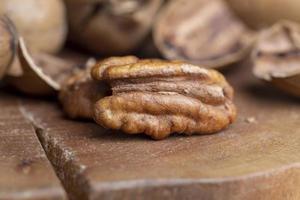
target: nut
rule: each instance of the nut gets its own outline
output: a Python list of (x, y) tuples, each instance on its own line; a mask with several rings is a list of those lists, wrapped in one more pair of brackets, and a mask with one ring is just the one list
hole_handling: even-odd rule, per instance
[(0, 14), (6, 14), (15, 24), (18, 31), (24, 38), (31, 50), (35, 51), (39, 51), (47, 53), (52, 53), (56, 52), (60, 50), (65, 40), (67, 31), (67, 26), (65, 9), (62, 0), (19, 0), (1, 0), (0, 7)]
[(108, 86), (104, 83), (99, 83), (91, 79), (90, 72), (90, 68), (86, 68), (88, 69), (81, 70), (76, 73), (68, 78), (66, 80), (62, 85), (59, 95), (59, 99), (62, 105), (63, 109), (67, 116), (74, 119), (76, 118), (89, 119), (93, 118), (94, 109), (94, 105), (96, 101), (102, 98), (109, 93)]
[(154, 31), (154, 39), (157, 47), (164, 56), (169, 59), (178, 59), (183, 60), (203, 66), (213, 68), (217, 68), (227, 66), (240, 60), (246, 56), (251, 46), (254, 39), (254, 34), (243, 25), (231, 12), (225, 3), (221, 0), (195, 0), (191, 1), (179, 0), (169, 1), (169, 2), (158, 17), (158, 18)]
[(258, 39), (256, 47), (254, 48), (252, 57), (254, 65), (253, 72), (255, 76), (272, 84), (278, 88), (291, 94), (300, 97), (300, 26), (295, 23), (287, 21), (281, 21), (276, 24), (270, 28), (263, 31), (260, 35)]
[(2, 79), (11, 65), (13, 60), (15, 56), (16, 50), (17, 40), (17, 36), (14, 25), (13, 24), (8, 17), (4, 16), (0, 16), (0, 47), (1, 45), (0, 52), (0, 79)]
[(163, 0), (104, 0), (100, 1), (88, 0), (66, 0), (66, 2), (70, 27), (70, 37), (73, 42), (94, 53), (108, 55), (125, 54), (133, 50), (138, 47), (140, 43), (144, 40), (149, 32), (153, 22), (154, 17), (161, 5)]
[(38, 95), (50, 95), (60, 90), (61, 83), (76, 70), (76, 64), (64, 60), (47, 54), (36, 54), (30, 55), (25, 44), (24, 40), (20, 37), (18, 44), (18, 52), (19, 64), (18, 68), (21, 68), (21, 74), (17, 76), (7, 76), (6, 80), (17, 89), (27, 94)]
[[(94, 106), (97, 101), (106, 96), (111, 94), (108, 85), (104, 82), (95, 81), (91, 77), (90, 73), (92, 64), (89, 64), (89, 67), (76, 73), (72, 76), (71, 76), (62, 84), (62, 88), (59, 95), (59, 98), (64, 110), (68, 117), (75, 119), (75, 118), (79, 118), (92, 119), (94, 114)], [(133, 56), (128, 56), (124, 57), (115, 57), (109, 58), (99, 62), (98, 65), (105, 66), (109, 66), (135, 62), (137, 58)]]
[(259, 29), (268, 27), (279, 21), (283, 19), (294, 21), (300, 23), (300, 14), (299, 10), (300, 6), (300, 0), (226, 0), (229, 5), (238, 17), (240, 17), (246, 24), (252, 28)]
[(233, 90), (222, 75), (216, 71), (202, 68), (198, 66), (178, 61), (148, 60), (139, 60), (130, 64), (122, 64), (110, 66), (101, 65), (101, 63), (93, 67), (92, 72), (92, 77), (96, 80), (105, 81), (110, 84), (112, 91), (112, 95), (101, 99), (95, 104), (95, 114), (94, 118), (96, 122), (105, 127), (115, 129), (120, 129), (125, 132), (131, 134), (145, 133), (155, 139), (162, 139), (168, 136), (172, 133), (199, 134), (207, 134), (216, 132), (226, 128), (229, 124), (233, 122), (236, 116), (236, 110), (232, 101), (233, 97)]

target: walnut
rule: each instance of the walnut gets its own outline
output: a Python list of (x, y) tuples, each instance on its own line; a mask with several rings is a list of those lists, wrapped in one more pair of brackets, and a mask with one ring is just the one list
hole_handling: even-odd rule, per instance
[(95, 109), (94, 118), (96, 122), (105, 127), (115, 129), (120, 129), (125, 132), (131, 134), (145, 133), (155, 139), (162, 139), (168, 136), (172, 133), (184, 133), (188, 135), (195, 134), (207, 134), (214, 133), (223, 129), (233, 122), (236, 117), (236, 110), (232, 101), (233, 97), (233, 90), (222, 75), (216, 71), (207, 69), (194, 65), (178, 61), (148, 60), (136, 60), (136, 62), (129, 64), (122, 64), (110, 66), (98, 64), (93, 67), (92, 72), (92, 77), (96, 80), (105, 81), (110, 84), (112, 91), (112, 95), (101, 99), (96, 102)]
[(162, 10), (154, 27), (154, 40), (157, 47), (164, 57), (168, 59), (178, 59), (183, 60), (203, 66), (213, 68), (219, 68), (224, 67), (241, 60), (247, 55), (256, 35), (251, 31), (237, 18), (233, 15), (223, 0), (195, 0), (191, 1), (181, 0), (174, 0), (169, 2)]
[(70, 30), (70, 38), (73, 42), (90, 51), (98, 54), (111, 55), (116, 55), (125, 54), (134, 50), (139, 47), (150, 31), (157, 12), (162, 4), (163, 0), (82, 0), (65, 0), (66, 6), (68, 13), (68, 18)]
[[(76, 72), (74, 75), (69, 77), (62, 85), (59, 95), (59, 99), (67, 116), (74, 119), (79, 118), (92, 119), (94, 111), (94, 104), (100, 99), (110, 94), (109, 92), (109, 88), (105, 82), (99, 82), (92, 79), (90, 74), (91, 66), (90, 64), (87, 68)], [(121, 58), (116, 57), (105, 59), (99, 62), (98, 65), (105, 66), (111, 66), (115, 64), (119, 64), (123, 63), (124, 64), (134, 62), (138, 59), (132, 56), (128, 56), (126, 57), (119, 57)]]
[(299, 24), (287, 21), (282, 21), (269, 28), (261, 32), (256, 45), (253, 51), (252, 57), (254, 65), (253, 71), (255, 76), (265, 81), (270, 83), (276, 87), (292, 95), (300, 97), (300, 28)]
[(226, 0), (230, 7), (235, 13), (238, 17), (242, 19), (246, 24), (252, 28), (259, 29), (268, 27), (279, 21), (283, 19), (290, 20), (299, 23), (300, 21), (300, 11), (299, 13), (300, 1), (298, 0), (286, 0), (282, 1), (272, 0)]
[(38, 52), (51, 53), (55, 53), (59, 51), (63, 46), (66, 38), (67, 32), (67, 21), (65, 16), (66, 14), (65, 8), (63, 0), (5, 0), (1, 0), (0, 7), (0, 15), (6, 15), (12, 20), (16, 27), (19, 33), (25, 40), (31, 50)]

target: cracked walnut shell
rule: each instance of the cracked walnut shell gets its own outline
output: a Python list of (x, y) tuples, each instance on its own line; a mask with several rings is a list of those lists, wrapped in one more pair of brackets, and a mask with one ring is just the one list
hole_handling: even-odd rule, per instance
[(255, 76), (270, 83), (276, 87), (292, 95), (300, 97), (300, 30), (300, 26), (296, 23), (288, 21), (281, 21), (276, 24), (270, 28), (263, 31), (260, 35), (258, 39), (257, 44), (253, 52), (252, 57), (254, 65), (253, 72)]
[(184, 133), (188, 135), (195, 134), (207, 134), (214, 133), (223, 129), (233, 122), (236, 116), (236, 109), (232, 101), (233, 97), (233, 90), (222, 75), (216, 71), (202, 68), (198, 66), (178, 61), (148, 60), (139, 60), (130, 64), (122, 64), (110, 66), (95, 65), (92, 70), (92, 77), (97, 80), (105, 81), (110, 84), (113, 94), (98, 101), (95, 106), (95, 114), (94, 118), (96, 122), (105, 127), (115, 129), (120, 129), (125, 132), (131, 134), (145, 133), (155, 139), (162, 139), (168, 136), (172, 133)]
[(199, 64), (204, 67), (213, 68), (221, 68), (237, 62), (244, 58), (249, 51), (256, 35), (251, 31), (237, 18), (231, 12), (231, 11), (223, 0), (195, 0), (191, 1), (179, 0), (168, 1), (166, 6), (162, 10), (159, 15), (156, 23), (154, 27), (154, 40), (158, 49), (165, 58), (170, 59), (178, 59), (197, 64)]

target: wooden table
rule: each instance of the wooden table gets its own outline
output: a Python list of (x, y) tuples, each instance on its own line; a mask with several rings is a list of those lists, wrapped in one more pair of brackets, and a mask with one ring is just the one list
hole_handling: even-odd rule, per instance
[(66, 119), (57, 104), (50, 101), (27, 98), (6, 93), (1, 93), (0, 104), (1, 113), (0, 118), (0, 199), (66, 199), (66, 194), (71, 199), (210, 199), (244, 199), (300, 200), (300, 101), (289, 97), (257, 81), (252, 77), (250, 69), (247, 64), (240, 64), (225, 73), (236, 90), (236, 101), (239, 113), (237, 122), (224, 131), (214, 135), (196, 136), (189, 137), (177, 135), (161, 141), (154, 141), (145, 136), (130, 136), (119, 132), (106, 130), (91, 122), (73, 121)]

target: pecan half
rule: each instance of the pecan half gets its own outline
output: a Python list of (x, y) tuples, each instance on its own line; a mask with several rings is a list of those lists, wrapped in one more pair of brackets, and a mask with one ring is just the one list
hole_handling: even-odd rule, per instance
[[(67, 116), (74, 119), (79, 118), (92, 119), (94, 111), (94, 104), (100, 99), (108, 95), (110, 95), (109, 88), (105, 82), (99, 82), (92, 79), (90, 73), (92, 65), (87, 65), (87, 68), (80, 71), (77, 71), (74, 75), (69, 77), (62, 85), (59, 95), (59, 99), (62, 105), (63, 109)], [(124, 64), (134, 62), (138, 59), (132, 56), (128, 56), (126, 57), (115, 57), (103, 60), (97, 64), (103, 66), (110, 66), (121, 63)]]
[(92, 72), (92, 77), (97, 80), (107, 81), (110, 85), (112, 90), (112, 96), (105, 97), (97, 102), (95, 106), (95, 114), (94, 118), (96, 122), (105, 127), (115, 129), (120, 129), (125, 132), (131, 134), (144, 133), (155, 139), (161, 139), (167, 137), (172, 133), (199, 134), (207, 134), (216, 132), (226, 128), (229, 124), (233, 122), (236, 116), (236, 110), (232, 101), (233, 97), (233, 90), (222, 75), (216, 71), (202, 68), (198, 66), (178, 61), (146, 60), (137, 60), (135, 63), (110, 66), (103, 66), (99, 64), (93, 67)]

